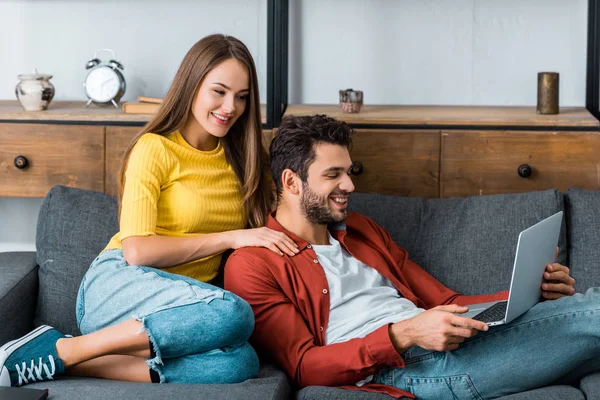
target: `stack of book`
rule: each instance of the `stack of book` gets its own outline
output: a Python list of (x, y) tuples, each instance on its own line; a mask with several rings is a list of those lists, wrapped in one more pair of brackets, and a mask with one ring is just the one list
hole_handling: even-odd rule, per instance
[(162, 102), (162, 98), (157, 98), (142, 96), (138, 96), (138, 102), (132, 102), (124, 103), (122, 107), (124, 113), (135, 114), (155, 114), (159, 108)]

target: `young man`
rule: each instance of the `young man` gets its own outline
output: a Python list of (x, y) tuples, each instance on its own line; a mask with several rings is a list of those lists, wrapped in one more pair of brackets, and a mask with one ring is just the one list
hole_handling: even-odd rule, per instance
[[(258, 352), (284, 369), (299, 386), (319, 385), (343, 387), (427, 399), (496, 397), (550, 384), (581, 365), (581, 374), (600, 365), (594, 358), (600, 356), (600, 319), (590, 315), (600, 310), (599, 292), (595, 290), (574, 297), (574, 281), (567, 267), (557, 264), (547, 265), (542, 290), (544, 298), (561, 300), (541, 302), (511, 324), (490, 328), (485, 323), (460, 316), (468, 309), (460, 305), (505, 299), (507, 292), (482, 296), (463, 296), (446, 287), (409, 259), (406, 251), (395, 244), (388, 233), (367, 217), (346, 211), (350, 195), (355, 190), (349, 174), (351, 163), (349, 152), (351, 129), (344, 123), (322, 115), (311, 117), (293, 117), (285, 119), (271, 145), (271, 171), (277, 187), (278, 206), (266, 225), (270, 228), (295, 240), (298, 252), (295, 256), (279, 255), (265, 248), (245, 248), (232, 253), (225, 268), (225, 287), (248, 301), (255, 313), (255, 329), (251, 340)], [(543, 362), (527, 363), (533, 356)]]

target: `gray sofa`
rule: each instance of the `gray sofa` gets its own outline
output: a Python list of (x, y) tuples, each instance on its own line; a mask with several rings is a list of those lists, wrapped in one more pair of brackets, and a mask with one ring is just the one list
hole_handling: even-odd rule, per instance
[[(569, 266), (577, 282), (576, 288), (579, 293), (593, 286), (600, 286), (600, 192), (575, 190), (562, 194), (554, 190), (517, 194), (462, 198), (425, 200), (368, 194), (355, 194), (351, 200), (351, 209), (369, 215), (389, 231), (396, 242), (409, 251), (411, 258), (448, 286), (465, 294), (494, 293), (508, 288), (518, 233), (523, 229), (559, 210), (565, 210), (565, 219), (560, 239), (559, 261)], [(91, 262), (117, 230), (117, 204), (114, 198), (100, 193), (57, 186), (49, 192), (41, 207), (37, 229), (36, 252), (0, 253), (0, 344), (18, 337), (40, 324), (49, 324), (66, 333), (79, 334), (75, 321), (75, 300), (80, 281)], [(284, 373), (272, 366), (263, 365), (258, 377), (239, 384), (221, 385), (155, 385), (69, 377), (27, 386), (35, 388), (48, 388), (52, 399), (130, 399), (149, 398), (190, 399), (343, 399), (386, 400), (389, 396), (334, 388), (310, 387), (296, 390)], [(503, 397), (507, 400), (600, 399), (600, 373), (594, 373), (577, 382), (559, 382), (551, 386)]]

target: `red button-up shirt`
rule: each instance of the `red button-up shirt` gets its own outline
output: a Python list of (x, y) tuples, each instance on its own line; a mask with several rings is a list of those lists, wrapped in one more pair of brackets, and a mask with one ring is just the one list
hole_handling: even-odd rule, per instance
[[(357, 338), (341, 343), (325, 345), (325, 334), (328, 325), (330, 308), (329, 288), (325, 273), (311, 245), (282, 227), (271, 214), (266, 227), (285, 233), (299, 246), (300, 252), (294, 256), (280, 256), (268, 249), (249, 247), (237, 250), (229, 257), (225, 269), (225, 288), (245, 299), (252, 306), (255, 316), (255, 328), (250, 341), (261, 356), (280, 366), (301, 387), (314, 385), (333, 386), (384, 393), (397, 397), (415, 397), (399, 389), (379, 384), (369, 384), (359, 387), (353, 384), (386, 367), (404, 368), (404, 360), (392, 345), (387, 324), (362, 338)], [(452, 304), (464, 305), (506, 299), (507, 292), (481, 296), (463, 296), (446, 287), (415, 263), (409, 260), (407, 251), (396, 245), (388, 233), (371, 219), (357, 213), (349, 213), (345, 224), (330, 232), (351, 255), (390, 280), (399, 293), (418, 307), (428, 309), (439, 305)]]

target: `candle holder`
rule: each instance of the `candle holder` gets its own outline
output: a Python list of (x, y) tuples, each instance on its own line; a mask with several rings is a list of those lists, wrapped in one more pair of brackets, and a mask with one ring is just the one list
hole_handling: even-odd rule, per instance
[(339, 95), (340, 107), (343, 113), (357, 113), (361, 111), (363, 104), (363, 91), (356, 91), (352, 89), (347, 89), (345, 90), (339, 90)]
[(555, 72), (539, 72), (538, 75), (537, 112), (539, 114), (559, 114), (559, 73)]

